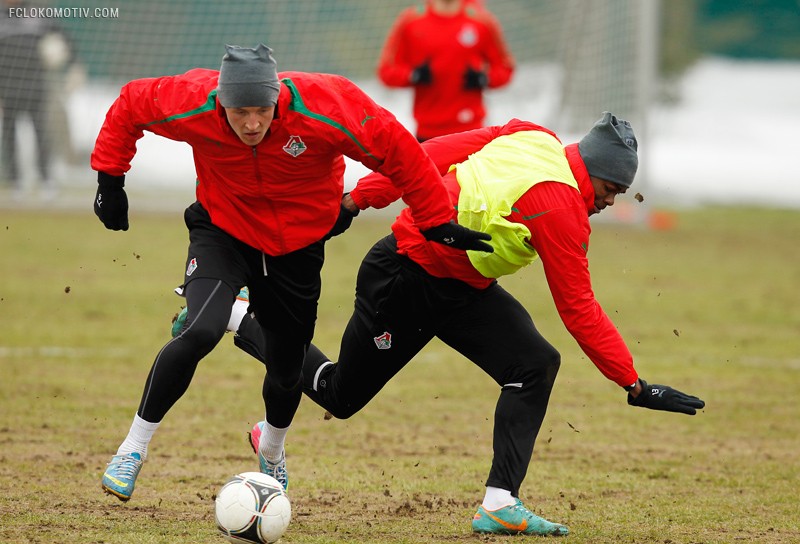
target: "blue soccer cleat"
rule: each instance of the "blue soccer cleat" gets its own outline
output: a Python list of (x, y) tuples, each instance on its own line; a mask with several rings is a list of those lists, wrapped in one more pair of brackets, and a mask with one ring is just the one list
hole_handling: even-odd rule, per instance
[(183, 307), (181, 311), (173, 317), (172, 324), (171, 335), (174, 339), (179, 334), (185, 323), (187, 315), (187, 308)]
[(536, 515), (523, 505), (518, 498), (515, 504), (501, 508), (497, 510), (489, 511), (480, 506), (473, 518), (472, 523), (473, 532), (479, 533), (502, 534), (512, 535), (516, 534), (564, 536), (570, 532), (566, 526), (548, 521)]
[(102, 489), (107, 493), (114, 495), (124, 502), (129, 500), (133, 493), (136, 479), (143, 465), (143, 461), (140, 453), (133, 452), (129, 454), (114, 455), (108, 464), (105, 472), (102, 478)]
[(261, 421), (256, 423), (250, 433), (248, 433), (248, 442), (258, 457), (259, 461), (259, 468), (261, 473), (271, 476), (281, 483), (286, 491), (288, 488), (288, 473), (286, 469), (286, 464), (285, 453), (283, 453), (281, 458), (277, 463), (273, 463), (265, 458), (259, 451), (259, 444), (261, 435), (263, 432), (266, 421)]
[[(172, 323), (171, 336), (174, 337), (178, 336), (184, 325), (186, 320), (188, 311), (186, 307), (183, 307), (181, 311), (173, 317)], [(236, 298), (237, 301), (249, 302), (249, 289), (245, 286), (240, 291)]]

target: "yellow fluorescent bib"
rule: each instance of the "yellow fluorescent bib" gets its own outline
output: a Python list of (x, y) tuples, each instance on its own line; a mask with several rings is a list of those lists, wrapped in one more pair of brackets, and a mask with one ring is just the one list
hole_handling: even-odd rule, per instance
[(537, 252), (526, 242), (531, 234), (528, 228), (522, 224), (508, 221), (505, 217), (512, 213), (513, 204), (535, 184), (545, 181), (554, 181), (564, 183), (578, 190), (578, 186), (565, 156), (563, 145), (551, 135), (542, 131), (522, 131), (495, 139), (462, 163), (455, 165), (457, 179), (461, 188), (458, 204), (458, 223), (465, 227), (490, 234), (494, 252), (468, 251), (468, 256), (472, 264), (484, 277), (494, 278), (513, 273), (537, 259)]

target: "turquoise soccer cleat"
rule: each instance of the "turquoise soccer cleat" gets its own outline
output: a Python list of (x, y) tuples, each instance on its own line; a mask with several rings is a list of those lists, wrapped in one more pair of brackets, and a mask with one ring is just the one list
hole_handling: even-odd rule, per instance
[[(174, 339), (181, 332), (186, 320), (188, 311), (186, 307), (183, 307), (179, 313), (175, 315), (172, 321), (171, 335)], [(249, 302), (249, 289), (245, 286), (240, 291), (235, 300)]]
[(179, 313), (175, 315), (172, 321), (171, 335), (174, 339), (179, 334), (185, 323), (187, 315), (187, 308), (183, 307)]
[(254, 425), (253, 429), (248, 434), (248, 442), (258, 457), (259, 461), (259, 468), (262, 473), (271, 476), (280, 482), (286, 491), (288, 488), (288, 473), (286, 469), (286, 465), (285, 452), (277, 463), (273, 463), (265, 458), (259, 451), (259, 446), (260, 438), (264, 428), (266, 421), (260, 421)]
[(129, 500), (133, 493), (136, 479), (142, 467), (143, 463), (141, 456), (138, 452), (133, 452), (129, 454), (117, 455), (113, 456), (107, 467), (102, 479), (102, 489), (107, 493), (114, 495), (124, 502)]
[(519, 498), (515, 504), (492, 511), (487, 511), (480, 505), (472, 521), (473, 532), (479, 533), (502, 534), (514, 535), (515, 534), (565, 536), (570, 532), (566, 526), (548, 521), (536, 515), (523, 505)]

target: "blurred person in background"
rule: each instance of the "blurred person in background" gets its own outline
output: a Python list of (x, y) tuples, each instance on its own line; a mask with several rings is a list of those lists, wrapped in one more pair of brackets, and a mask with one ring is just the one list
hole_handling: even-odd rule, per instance
[(483, 90), (502, 87), (510, 81), (515, 67), (514, 60), (507, 47), (499, 21), (477, 0), (427, 0), (423, 7), (409, 7), (399, 15), (389, 33), (380, 56), (377, 73), (381, 81), (389, 87), (413, 87), (413, 115), (416, 122), (416, 137), (421, 141), (438, 136), (482, 127), (486, 116)]
[[(188, 315), (180, 331), (156, 354), (128, 434), (111, 459), (102, 478), (102, 489), (122, 500), (129, 501), (155, 431), (169, 410), (186, 393), (200, 360), (212, 351), (224, 335), (235, 297), (243, 286), (249, 286), (251, 309), (267, 341), (263, 361), (268, 368), (262, 385), (267, 431), (257, 448), (260, 470), (288, 486), (284, 447), (286, 435), (302, 396), (302, 363), (315, 329), (325, 240), (345, 228), (354, 215), (342, 208), (345, 155), (388, 177), (415, 213), (415, 225), (425, 238), (463, 248), (491, 250), (482, 240), (491, 238), (451, 222), (451, 209), (438, 170), (409, 131), (391, 114), (344, 77), (328, 74), (278, 71), (271, 49), (260, 43), (255, 49), (227, 45), (220, 70), (194, 69), (180, 75), (139, 79), (126, 84), (108, 111), (92, 153), (91, 166), (99, 174), (93, 210), (108, 230), (129, 230), (125, 177), (144, 131), (191, 145), (196, 171), (196, 200), (183, 214), (190, 235), (183, 287)], [(111, 378), (108, 387), (122, 387)]]
[[(638, 167), (638, 143), (630, 124), (607, 112), (579, 142), (564, 146), (551, 130), (517, 118), (502, 126), (489, 127), (429, 140), (422, 145), (444, 176), (454, 221), (490, 235), (494, 253), (466, 251), (429, 243), (414, 229), (411, 211), (405, 208), (392, 226), (393, 234), (377, 242), (362, 261), (358, 274), (354, 311), (341, 340), (339, 359), (335, 364), (312, 343), (303, 364), (304, 393), (337, 418), (349, 418), (364, 407), (435, 336), (485, 371), (501, 388), (494, 415), (493, 456), (484, 498), (471, 523), (476, 533), (566, 535), (569, 528), (534, 514), (518, 498), (561, 362), (560, 353), (540, 334), (527, 310), (497, 282), (497, 278), (517, 272), (539, 258), (561, 321), (602, 375), (626, 391), (628, 405), (693, 415), (705, 402), (665, 385), (648, 384), (635, 369), (632, 355), (616, 327), (601, 307), (592, 290), (588, 259), (590, 216), (600, 213), (631, 187)], [(354, 210), (386, 206), (400, 195), (380, 174), (369, 174), (345, 197), (344, 205)], [(260, 359), (266, 342), (248, 315), (235, 311), (235, 345)], [(251, 432), (254, 447), (259, 442), (265, 422), (258, 422)]]
[[(78, 56), (75, 46), (66, 33), (51, 33), (40, 43), (46, 67), (46, 82), (48, 94), (48, 124), (51, 137), (52, 153), (56, 166), (79, 166), (82, 173), (88, 158), (76, 148), (71, 131), (72, 125), (69, 114), (69, 98), (87, 84), (87, 69)], [(56, 168), (56, 178), (60, 170)]]
[(41, 195), (46, 199), (54, 198), (57, 189), (52, 170), (53, 148), (54, 143), (62, 147), (70, 141), (65, 112), (57, 118), (53, 116), (55, 104), (60, 104), (63, 88), (58, 96), (52, 92), (53, 77), (68, 67), (77, 66), (74, 50), (67, 36), (54, 18), (21, 15), (15, 8), (27, 9), (29, 15), (35, 14), (35, 6), (19, 0), (3, 0), (3, 12), (0, 16), (0, 106), (3, 110), (2, 123), (2, 176), (7, 184), (11, 185), (17, 198), (23, 198), (26, 193), (19, 162), (17, 143), (18, 120), (26, 115), (30, 117), (35, 138), (35, 164), (41, 187)]

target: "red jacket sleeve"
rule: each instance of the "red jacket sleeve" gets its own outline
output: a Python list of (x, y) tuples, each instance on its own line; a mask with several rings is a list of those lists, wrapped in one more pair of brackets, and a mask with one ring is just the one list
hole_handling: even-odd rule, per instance
[(136, 143), (144, 134), (142, 127), (146, 117), (156, 118), (157, 114), (151, 111), (152, 116), (146, 112), (147, 106), (157, 106), (157, 102), (153, 101), (150, 97), (155, 79), (144, 79), (131, 82), (122, 87), (120, 94), (108, 111), (103, 125), (97, 138), (91, 157), (91, 166), (96, 171), (101, 171), (114, 176), (120, 176), (126, 173), (130, 168), (130, 164), (136, 152)]
[[(451, 165), (465, 161), (470, 154), (479, 150), (494, 138), (501, 127), (486, 127), (460, 133), (438, 137), (422, 142), (422, 147), (435, 164), (440, 176), (446, 174)], [(401, 198), (402, 192), (399, 188), (393, 185), (389, 179), (379, 173), (372, 173), (360, 179), (350, 194), (357, 206), (362, 210), (370, 207), (378, 209), (383, 208)]]
[(387, 182), (394, 187), (393, 194), (399, 194), (412, 211), (416, 227), (423, 230), (445, 223), (451, 219), (452, 211), (447, 192), (435, 165), (416, 139), (396, 118), (392, 113), (378, 105), (364, 92), (346, 78), (337, 77), (329, 80), (328, 84), (333, 87), (334, 100), (340, 100), (340, 106), (344, 113), (345, 132), (354, 136), (343, 141), (343, 153), (388, 178)]
[[(466, 161), (469, 155), (478, 151), (491, 141), (499, 136), (525, 130), (542, 130), (556, 137), (553, 132), (533, 123), (512, 118), (507, 124), (500, 126), (491, 126), (433, 138), (422, 143), (422, 147), (435, 163), (440, 175), (446, 174), (452, 165)], [(387, 179), (379, 174), (373, 173), (360, 179), (350, 194), (357, 206), (362, 210), (370, 207), (378, 209), (385, 207), (394, 202), (402, 196), (402, 192)]]
[(552, 182), (544, 182), (533, 187), (515, 205), (523, 219), (518, 221), (527, 225), (531, 232), (531, 243), (540, 256), (548, 284), (557, 310), (565, 326), (584, 352), (605, 377), (622, 387), (630, 385), (638, 378), (630, 351), (613, 323), (595, 298), (592, 288), (587, 255), (590, 231), (586, 210), (576, 190), (564, 184)]
[(197, 69), (181, 75), (133, 80), (122, 87), (119, 96), (109, 109), (95, 144), (91, 157), (91, 165), (94, 170), (117, 176), (125, 174), (130, 168), (130, 164), (136, 152), (136, 143), (143, 135), (145, 130), (173, 140), (181, 141), (180, 128), (177, 124), (160, 122), (176, 111), (184, 111), (196, 107), (197, 96), (191, 91), (206, 79), (212, 77), (212, 71)]
[(489, 36), (488, 47), (485, 53), (485, 60), (488, 66), (488, 72), (487, 72), (489, 88), (497, 88), (506, 85), (510, 80), (514, 72), (515, 66), (515, 61), (507, 45), (503, 34), (501, 25), (493, 15), (487, 11), (481, 9), (480, 17), (486, 27)]
[(404, 41), (403, 36), (408, 23), (419, 16), (415, 8), (407, 8), (398, 16), (388, 34), (379, 58), (377, 73), (380, 80), (389, 87), (410, 87), (410, 75), (414, 68), (410, 63), (401, 45)]

